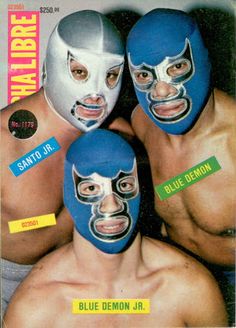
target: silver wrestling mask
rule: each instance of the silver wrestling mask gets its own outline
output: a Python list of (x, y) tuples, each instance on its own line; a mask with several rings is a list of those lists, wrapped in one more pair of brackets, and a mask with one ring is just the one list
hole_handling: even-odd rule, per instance
[(103, 15), (95, 11), (89, 10), (84, 10), (69, 15), (63, 18), (57, 25), (51, 35), (49, 40), (44, 64), (43, 77), (43, 85), (46, 99), (51, 107), (64, 119), (77, 128), (84, 132), (90, 131), (100, 126), (102, 123), (111, 112), (117, 100), (121, 85), (121, 78), (123, 70), (124, 60), (124, 46), (120, 34), (114, 25)]

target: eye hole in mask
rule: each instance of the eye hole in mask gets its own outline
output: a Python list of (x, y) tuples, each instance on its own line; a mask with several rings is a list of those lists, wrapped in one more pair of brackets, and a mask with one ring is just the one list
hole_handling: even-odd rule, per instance
[(171, 64), (172, 65), (167, 68), (167, 73), (170, 77), (175, 78), (183, 77), (188, 73), (190, 72), (191, 68), (191, 63), (188, 59), (184, 59), (184, 58), (180, 60)]
[(161, 81), (165, 82), (169, 84), (174, 84), (185, 83), (194, 73), (194, 68), (191, 50), (190, 45), (188, 39), (186, 39), (185, 47), (181, 53), (174, 57), (165, 57), (165, 59), (156, 66), (151, 66), (143, 62), (143, 63), (137, 66), (133, 65), (129, 53), (129, 65), (131, 73), (132, 78), (137, 88), (141, 91), (149, 91), (153, 86), (155, 82)]
[(152, 72), (147, 70), (134, 70), (133, 75), (135, 82), (139, 85), (146, 86), (148, 88), (150, 84), (151, 86), (154, 80), (154, 76)]
[(77, 81), (86, 81), (88, 78), (88, 71), (85, 66), (78, 62), (72, 59), (70, 61), (70, 71), (72, 75), (73, 78)]
[(89, 181), (84, 181), (79, 183), (77, 187), (78, 192), (80, 195), (88, 197), (92, 196), (98, 196), (102, 195), (102, 185), (99, 184), (94, 182), (95, 181), (91, 181), (87, 180)]
[(73, 55), (70, 53), (68, 53), (68, 61), (69, 71), (71, 76), (73, 80), (80, 82), (85, 82), (87, 81), (89, 77), (89, 73), (87, 68), (81, 63), (75, 59)]
[(118, 65), (111, 68), (107, 71), (106, 76), (106, 84), (108, 88), (113, 89), (117, 84), (120, 78), (121, 74), (123, 70), (123, 63), (120, 65)]
[[(187, 59), (183, 58), (183, 59), (177, 61), (168, 66), (166, 70), (166, 75), (167, 75), (172, 78), (172, 83), (174, 83), (176, 78), (184, 77), (190, 72), (191, 68), (191, 62)], [(134, 70), (133, 75), (135, 81), (138, 85), (145, 86), (147, 88), (152, 85), (153, 82), (156, 78), (154, 73), (150, 70), (141, 69), (139, 70)]]
[(117, 181), (117, 190), (121, 193), (126, 194), (132, 192), (133, 192), (137, 189), (136, 185), (136, 181), (135, 177), (131, 176), (127, 177), (125, 177)]
[[(94, 197), (94, 196), (98, 197), (102, 197), (105, 193), (105, 188), (103, 184), (101, 183), (97, 183), (92, 180), (85, 180), (87, 181), (83, 181), (78, 184), (77, 189), (78, 193), (83, 197), (87, 197), (89, 199)], [(119, 192), (125, 195), (135, 191), (137, 189), (135, 177), (131, 176), (127, 176), (129, 177), (124, 177), (120, 179), (116, 182), (116, 187), (118, 191)]]

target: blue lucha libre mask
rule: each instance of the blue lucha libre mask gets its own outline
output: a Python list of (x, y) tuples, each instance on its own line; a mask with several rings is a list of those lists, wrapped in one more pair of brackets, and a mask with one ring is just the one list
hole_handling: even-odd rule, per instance
[(64, 185), (64, 204), (69, 211), (74, 221), (76, 230), (86, 239), (103, 252), (112, 254), (121, 252), (128, 246), (130, 241), (136, 234), (136, 225), (139, 213), (140, 196), (135, 155), (131, 147), (120, 137), (116, 134), (106, 130), (98, 129), (87, 133), (76, 140), (70, 147), (66, 155)]
[(129, 34), (127, 44), (127, 51), (130, 71), (138, 100), (144, 111), (152, 120), (157, 126), (167, 133), (177, 135), (185, 133), (192, 128), (205, 105), (209, 96), (210, 86), (210, 64), (207, 50), (204, 45), (198, 28), (194, 20), (185, 13), (181, 11), (169, 9), (155, 9), (141, 18), (132, 29)]

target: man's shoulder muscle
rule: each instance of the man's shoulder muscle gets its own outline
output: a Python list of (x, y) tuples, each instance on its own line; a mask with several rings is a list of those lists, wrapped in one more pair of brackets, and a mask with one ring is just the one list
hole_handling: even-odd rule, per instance
[(215, 280), (209, 271), (200, 263), (186, 254), (173, 247), (160, 242), (155, 245), (155, 241), (152, 246), (153, 247), (159, 246), (159, 254), (156, 254), (157, 262), (159, 262), (156, 274), (159, 275), (161, 271), (167, 290), (166, 292), (172, 291), (172, 301), (177, 304), (181, 304), (181, 310), (185, 322), (187, 322), (188, 326), (226, 326), (227, 324), (226, 313), (222, 296)]
[(161, 241), (155, 240), (151, 238), (143, 237), (143, 241), (146, 245), (144, 246), (143, 251), (145, 254), (145, 259), (147, 267), (151, 266), (154, 271), (155, 269), (157, 273), (160, 272), (160, 268), (163, 272), (167, 271), (175, 280), (178, 273), (179, 277), (177, 283), (183, 284), (187, 288), (192, 288), (192, 282), (194, 281), (194, 285), (199, 284), (199, 285), (203, 282), (208, 282), (214, 285), (215, 281), (211, 274), (203, 265), (193, 258), (187, 254), (173, 246)]
[[(226, 315), (223, 300), (219, 289), (214, 278), (208, 270), (201, 264), (193, 258), (172, 246), (165, 243), (148, 238), (144, 238), (145, 247), (142, 252), (145, 252), (145, 266), (154, 273), (157, 281), (162, 282), (162, 285), (165, 291), (164, 294), (167, 295), (171, 292), (171, 302), (174, 304), (179, 304), (185, 322), (187, 322), (189, 326), (201, 326), (213, 324), (213, 326), (219, 324), (223, 327), (226, 323)], [(153, 299), (159, 299), (160, 295), (157, 288)], [(206, 311), (206, 307), (209, 307), (209, 312)]]
[(134, 109), (132, 113), (131, 120), (132, 127), (134, 130), (137, 137), (142, 141), (144, 141), (147, 131), (151, 121), (150, 120), (146, 114), (144, 112), (141, 106), (138, 104)]
[(38, 285), (30, 286), (27, 284), (23, 285), (18, 288), (11, 301), (9, 305), (6, 313), (4, 318), (4, 322), (6, 327), (11, 328), (15, 327), (34, 328), (38, 328), (42, 327), (48, 312), (53, 304), (50, 305), (50, 298), (46, 290), (46, 286), (40, 286)]

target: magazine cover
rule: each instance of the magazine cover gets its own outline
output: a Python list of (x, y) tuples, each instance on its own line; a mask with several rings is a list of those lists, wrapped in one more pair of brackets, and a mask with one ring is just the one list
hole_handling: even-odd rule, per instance
[(1, 5), (1, 98), (1, 277), (1, 324), (3, 328), (126, 327), (235, 327), (235, 240), (236, 194), (235, 14), (235, 2), (230, 0), (148, 0), (144, 1), (130, 0), (74, 0), (20, 1), (6, 0)]

